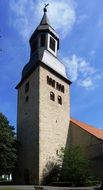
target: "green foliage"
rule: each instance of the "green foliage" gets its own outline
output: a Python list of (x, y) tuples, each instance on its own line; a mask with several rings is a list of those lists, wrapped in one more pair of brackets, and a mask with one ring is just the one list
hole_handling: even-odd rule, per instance
[(0, 187), (0, 190), (18, 190), (15, 188), (3, 188), (1, 189)]
[(85, 153), (82, 147), (78, 146), (76, 147), (72, 147), (64, 149), (62, 148), (58, 151), (57, 152), (57, 160), (54, 160), (54, 162), (52, 164), (48, 163), (47, 168), (46, 166), (48, 172), (45, 178), (45, 184), (48, 185), (52, 185), (50, 184), (61, 186), (88, 186), (88, 184), (93, 184), (93, 178), (89, 170), (89, 164), (90, 164), (87, 158), (86, 157)]
[(64, 155), (62, 170), (61, 169), (60, 181), (63, 181), (68, 182), (72, 185), (76, 185), (76, 186), (80, 185), (84, 185), (90, 174), (89, 173), (89, 162), (86, 158), (85, 154), (83, 150), (84, 149), (79, 146), (75, 147), (71, 147), (64, 150), (65, 149), (61, 149), (61, 153), (59, 155), (58, 153), (59, 160), (63, 158)]
[(46, 185), (51, 185), (53, 181), (54, 182), (58, 182), (60, 173), (60, 169), (59, 165), (53, 162), (48, 162), (45, 169), (46, 170), (46, 174), (44, 176), (43, 184)]
[(10, 126), (9, 123), (8, 119), (1, 113), (0, 114), (0, 175), (5, 174), (10, 174), (12, 171), (14, 167), (16, 160), (17, 155), (16, 154), (16, 142), (14, 130), (14, 127)]

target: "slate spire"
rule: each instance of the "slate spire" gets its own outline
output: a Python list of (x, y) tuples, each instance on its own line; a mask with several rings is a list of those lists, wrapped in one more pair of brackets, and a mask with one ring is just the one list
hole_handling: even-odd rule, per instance
[(46, 12), (47, 12), (47, 8), (46, 7), (50, 4), (46, 4), (48, 5), (45, 5), (44, 10), (43, 8), (44, 14), (40, 23), (40, 25), (50, 25), (49, 22)]
[(45, 64), (49, 67), (51, 68), (58, 73), (66, 78), (67, 78), (66, 75), (65, 69), (62, 63), (58, 60), (57, 55), (59, 48), (59, 36), (57, 32), (54, 29), (49, 23), (49, 21), (47, 15), (47, 8), (48, 4), (44, 7), (43, 11), (43, 15), (41, 20), (39, 23), (39, 24), (31, 36), (29, 41), (30, 45), (30, 59), (28, 63), (27, 63), (23, 69), (22, 74), (22, 79), (24, 79), (28, 74), (31, 70), (31, 69), (35, 67), (38, 62), (39, 61)]

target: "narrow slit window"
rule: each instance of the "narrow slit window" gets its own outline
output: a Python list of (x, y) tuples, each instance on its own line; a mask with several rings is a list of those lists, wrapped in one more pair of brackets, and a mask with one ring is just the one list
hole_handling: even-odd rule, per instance
[(38, 42), (37, 38), (35, 41), (33, 41), (31, 49), (33, 54), (37, 49), (38, 47)]
[(55, 88), (55, 84), (56, 84), (55, 80), (51, 78), (48, 76), (47, 77), (47, 84), (48, 84)]
[(27, 82), (25, 86), (25, 92), (28, 92), (29, 90), (29, 82)]
[(51, 84), (51, 80), (52, 80), (48, 75), (47, 77), (47, 84), (51, 85), (49, 84)]
[(63, 92), (65, 92), (64, 87), (64, 85), (62, 85), (61, 88), (61, 92), (65, 93)]
[(51, 36), (50, 38), (50, 49), (54, 51), (55, 53), (55, 41)]
[(29, 100), (29, 96), (26, 96), (25, 100), (26, 104)]
[(55, 94), (52, 92), (50, 92), (50, 99), (53, 101), (55, 101)]
[(45, 34), (41, 34), (40, 43), (40, 47), (44, 47), (45, 45)]
[(60, 96), (58, 96), (58, 102), (61, 106), (62, 104), (62, 97)]

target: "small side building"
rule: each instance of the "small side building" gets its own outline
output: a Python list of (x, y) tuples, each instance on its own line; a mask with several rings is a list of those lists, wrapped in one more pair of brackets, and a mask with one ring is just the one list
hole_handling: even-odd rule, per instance
[(70, 121), (69, 133), (68, 138), (68, 142), (70, 146), (76, 146), (80, 145), (81, 146), (85, 149), (87, 157), (91, 160), (91, 169), (96, 176), (102, 179), (103, 177), (103, 170), (102, 172), (103, 164), (103, 130), (95, 128), (94, 127), (87, 124), (83, 122), (81, 122), (73, 118), (71, 118)]

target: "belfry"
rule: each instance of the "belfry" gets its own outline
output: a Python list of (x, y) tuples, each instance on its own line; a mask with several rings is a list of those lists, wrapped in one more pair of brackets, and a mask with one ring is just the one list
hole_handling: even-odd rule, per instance
[(31, 51), (30, 55), (30, 59), (23, 69), (22, 74), (21, 80), (16, 87), (18, 91), (17, 131), (17, 138), (21, 145), (19, 151), (17, 171), (17, 182), (20, 184), (41, 184), (45, 175), (47, 165), (55, 159), (56, 155), (56, 151), (62, 147), (66, 147), (70, 116), (69, 89), (71, 82), (67, 78), (65, 68), (61, 61), (59, 61), (57, 55), (59, 48), (59, 36), (49, 23), (47, 15), (47, 9), (45, 5), (43, 16), (41, 22), (33, 33), (29, 40)]

